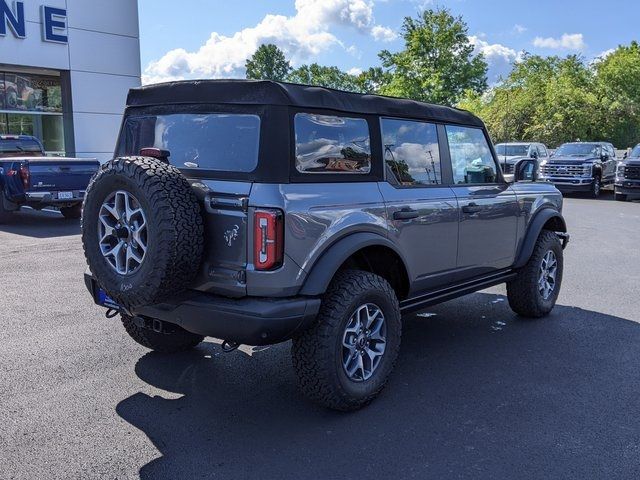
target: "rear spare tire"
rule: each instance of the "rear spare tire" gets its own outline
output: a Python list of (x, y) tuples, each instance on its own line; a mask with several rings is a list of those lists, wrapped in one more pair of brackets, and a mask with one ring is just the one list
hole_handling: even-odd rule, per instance
[(201, 261), (203, 249), (203, 222), (199, 205), (189, 183), (177, 168), (157, 159), (145, 157), (124, 157), (115, 159), (102, 166), (89, 185), (84, 201), (82, 223), (82, 237), (86, 260), (96, 281), (116, 302), (127, 308), (157, 303), (186, 289), (195, 277)]

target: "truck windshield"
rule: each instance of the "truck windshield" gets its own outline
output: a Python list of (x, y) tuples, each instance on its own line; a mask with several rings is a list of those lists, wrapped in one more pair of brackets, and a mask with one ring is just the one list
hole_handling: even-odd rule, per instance
[(40, 145), (35, 139), (24, 139), (8, 137), (0, 137), (0, 156), (4, 157), (17, 156), (32, 156), (35, 154), (41, 155), (43, 153)]
[(512, 145), (500, 144), (495, 147), (497, 152), (498, 156), (528, 156), (529, 145)]
[(251, 172), (257, 167), (260, 132), (260, 119), (257, 115), (237, 114), (173, 114), (169, 115), (137, 115), (126, 117), (118, 149), (118, 156), (138, 155), (141, 149), (151, 147), (170, 151), (169, 162), (179, 168), (196, 168), (208, 170), (236, 172)]
[(640, 158), (640, 145), (637, 145), (632, 151), (630, 155), (628, 156), (631, 158)]
[(595, 155), (599, 154), (599, 144), (564, 144), (556, 151), (554, 156), (568, 156), (583, 157)]

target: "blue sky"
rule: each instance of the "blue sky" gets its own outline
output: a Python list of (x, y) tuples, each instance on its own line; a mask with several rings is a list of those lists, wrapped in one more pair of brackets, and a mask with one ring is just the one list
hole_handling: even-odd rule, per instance
[(640, 10), (640, 2), (632, 0), (585, 1), (541, 0), (534, 1), (508, 0), (277, 0), (267, 1), (245, 0), (139, 0), (143, 75), (145, 82), (189, 78), (243, 77), (244, 60), (261, 43), (275, 43), (286, 52), (294, 65), (315, 62), (354, 71), (378, 64), (377, 53), (382, 49), (397, 50), (403, 47), (399, 35), (403, 17), (416, 15), (421, 9), (441, 6), (449, 8), (454, 14), (463, 16), (478, 50), (484, 53), (490, 65), (490, 80), (494, 82), (507, 71), (522, 51), (546, 55), (578, 53), (590, 60), (615, 47), (640, 39), (637, 27)]

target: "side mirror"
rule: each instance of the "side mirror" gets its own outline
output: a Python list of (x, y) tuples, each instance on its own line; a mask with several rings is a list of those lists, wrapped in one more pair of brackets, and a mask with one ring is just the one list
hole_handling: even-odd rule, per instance
[(626, 160), (628, 156), (628, 152), (626, 152), (623, 154), (623, 158), (621, 159)]
[(539, 153), (536, 151), (532, 151), (534, 152), (531, 152), (530, 158), (534, 159), (538, 159), (539, 157)]
[(518, 182), (522, 181), (533, 182), (537, 181), (538, 177), (538, 163), (537, 159), (526, 159), (520, 161), (515, 165), (514, 172), (514, 181)]
[(602, 154), (601, 156), (601, 160), (604, 162), (608, 161), (610, 158), (608, 154)]

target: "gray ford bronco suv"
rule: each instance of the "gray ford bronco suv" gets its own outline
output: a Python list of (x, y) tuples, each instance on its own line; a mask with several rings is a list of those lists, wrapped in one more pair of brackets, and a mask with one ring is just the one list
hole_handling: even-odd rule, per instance
[(95, 303), (107, 308), (108, 317), (120, 315), (127, 333), (140, 344), (160, 352), (171, 353), (193, 348), (208, 336), (220, 338), (228, 351), (241, 344), (257, 346), (292, 340), (291, 354), (301, 389), (310, 398), (332, 409), (351, 410), (364, 406), (379, 394), (393, 369), (400, 347), (403, 314), (505, 282), (511, 307), (519, 316), (537, 318), (552, 312), (562, 282), (563, 250), (568, 240), (559, 191), (550, 183), (536, 181), (536, 159), (525, 159), (516, 166), (514, 184), (505, 182), (487, 132), (481, 120), (467, 112), (413, 101), (265, 81), (187, 81), (145, 87), (131, 90), (114, 160), (103, 165), (87, 189), (81, 233), (89, 269), (84, 278)]

